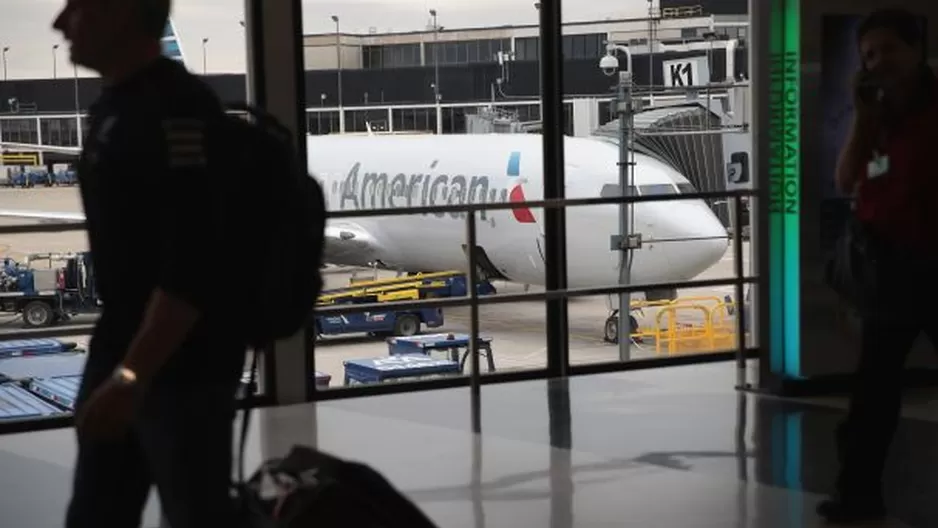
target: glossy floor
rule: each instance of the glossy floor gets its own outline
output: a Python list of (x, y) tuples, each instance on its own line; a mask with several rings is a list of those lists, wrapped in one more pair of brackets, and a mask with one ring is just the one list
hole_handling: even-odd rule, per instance
[[(808, 527), (820, 525), (813, 513), (814, 505), (828, 488), (834, 473), (832, 431), (842, 414), (843, 401), (787, 402), (734, 392), (734, 365), (726, 363), (573, 378), (568, 383), (539, 381), (482, 387), (482, 435), (471, 434), (469, 392), (461, 389), (322, 403), (255, 411), (246, 460), (250, 471), (264, 458), (283, 454), (294, 444), (318, 445), (325, 450), (371, 463), (423, 508), (442, 528), (453, 527), (625, 527), (648, 528)], [(0, 511), (6, 525), (24, 528), (61, 526), (61, 513), (66, 502), (74, 448), (71, 430), (0, 437)], [(938, 490), (934, 469), (938, 453), (938, 409), (926, 393), (912, 396), (890, 463), (887, 500), (896, 518), (885, 527), (938, 527), (938, 511), (931, 506)], [(158, 526), (156, 500), (148, 506), (145, 527)]]

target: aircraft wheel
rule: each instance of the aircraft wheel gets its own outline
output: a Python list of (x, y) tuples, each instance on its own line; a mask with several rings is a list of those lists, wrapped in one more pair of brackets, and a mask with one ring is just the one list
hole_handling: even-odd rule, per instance
[(607, 318), (605, 322), (604, 329), (604, 341), (615, 344), (618, 343), (618, 317), (614, 315)]
[(53, 309), (48, 303), (40, 301), (33, 301), (26, 305), (23, 310), (23, 319), (26, 327), (42, 327), (49, 326), (53, 323), (55, 316)]
[[(604, 326), (604, 340), (609, 343), (618, 344), (618, 314), (608, 317)], [(636, 318), (630, 315), (630, 329), (631, 333), (636, 333), (638, 330), (638, 323)]]
[(419, 318), (411, 314), (405, 314), (398, 317), (396, 320), (394, 328), (394, 335), (399, 336), (412, 336), (418, 333), (420, 329), (420, 322)]

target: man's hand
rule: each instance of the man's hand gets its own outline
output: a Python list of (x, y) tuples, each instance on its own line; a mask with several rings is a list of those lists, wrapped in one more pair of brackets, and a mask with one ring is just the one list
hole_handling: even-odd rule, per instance
[(76, 418), (76, 427), (80, 436), (95, 440), (117, 440), (127, 433), (135, 411), (138, 400), (135, 387), (121, 384), (112, 379), (108, 379), (96, 389), (82, 407)]
[(884, 109), (882, 105), (861, 95), (861, 91), (869, 91), (867, 87), (870, 83), (868, 74), (862, 71), (854, 75), (851, 86), (855, 108), (853, 123), (846, 142), (839, 155), (835, 173), (835, 181), (838, 188), (841, 192), (849, 195), (853, 194), (859, 181), (864, 178), (871, 155), (880, 140), (883, 124)]

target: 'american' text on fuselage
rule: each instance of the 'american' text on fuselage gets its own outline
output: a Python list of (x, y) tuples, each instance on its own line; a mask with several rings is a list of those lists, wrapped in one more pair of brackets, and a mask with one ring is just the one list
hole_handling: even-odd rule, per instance
[[(340, 200), (339, 208), (356, 210), (404, 207), (424, 207), (428, 206), (491, 203), (504, 203), (508, 201), (508, 188), (491, 188), (489, 177), (484, 175), (468, 177), (463, 175), (429, 174), (414, 174), (408, 175), (400, 173), (392, 177), (386, 173), (366, 172), (360, 177), (361, 163), (356, 161), (339, 188)], [(465, 218), (466, 212), (447, 213), (454, 218)], [(487, 218), (486, 211), (480, 211), (480, 217), (483, 221)], [(433, 213), (439, 217), (444, 217), (445, 213)], [(435, 161), (429, 168), (433, 169), (436, 165)]]

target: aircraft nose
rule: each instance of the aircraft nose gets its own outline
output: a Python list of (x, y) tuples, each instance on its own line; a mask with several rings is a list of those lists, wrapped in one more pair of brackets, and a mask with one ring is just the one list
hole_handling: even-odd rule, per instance
[(709, 207), (702, 203), (681, 204), (673, 207), (684, 209), (684, 214), (675, 214), (670, 217), (681, 224), (672, 226), (675, 231), (680, 233), (679, 238), (683, 240), (679, 248), (674, 248), (676, 254), (670, 259), (672, 266), (676, 265), (682, 268), (680, 274), (687, 280), (691, 280), (712, 267), (723, 259), (727, 251), (729, 238), (726, 229)]
[(694, 241), (694, 249), (696, 264), (699, 270), (695, 275), (704, 272), (723, 259), (727, 251), (729, 238), (727, 230), (719, 219), (706, 204), (695, 204), (698, 212), (696, 221), (691, 225)]

